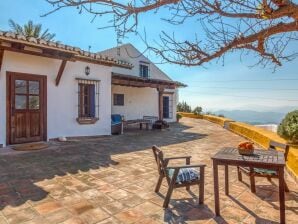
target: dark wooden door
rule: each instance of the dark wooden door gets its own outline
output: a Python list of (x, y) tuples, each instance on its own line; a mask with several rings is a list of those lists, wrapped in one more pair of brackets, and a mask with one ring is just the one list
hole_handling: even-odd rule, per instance
[(8, 144), (14, 144), (39, 141), (46, 140), (46, 107), (47, 109), (46, 100), (46, 76), (33, 75), (29, 74), (15, 73), (7, 72), (7, 83), (8, 91), (7, 95), (8, 133)]

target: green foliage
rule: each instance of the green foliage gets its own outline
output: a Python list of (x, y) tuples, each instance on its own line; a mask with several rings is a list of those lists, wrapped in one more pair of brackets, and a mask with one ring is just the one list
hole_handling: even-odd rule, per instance
[(216, 115), (212, 112), (208, 111), (207, 110), (206, 115), (211, 115), (215, 116)]
[(278, 134), (285, 139), (291, 143), (297, 144), (298, 142), (298, 109), (287, 114), (285, 118), (282, 121), (278, 128)]
[(202, 107), (197, 106), (196, 108), (195, 106), (195, 109), (193, 111), (194, 114), (199, 115), (202, 113)]
[(179, 121), (182, 117), (182, 115), (178, 113), (177, 112), (176, 117), (177, 121)]
[(177, 111), (180, 112), (188, 112), (188, 113), (192, 112), (191, 108), (190, 104), (189, 106), (185, 101), (181, 101), (183, 102), (177, 104)]
[(49, 33), (49, 31), (47, 28), (43, 33), (42, 30), (42, 25), (40, 24), (34, 24), (33, 21), (29, 20), (27, 23), (22, 26), (18, 24), (14, 21), (11, 18), (9, 21), (9, 26), (11, 27), (12, 31), (18, 34), (23, 35), (27, 37), (31, 37), (43, 39), (47, 41), (52, 41), (55, 36), (55, 34)]

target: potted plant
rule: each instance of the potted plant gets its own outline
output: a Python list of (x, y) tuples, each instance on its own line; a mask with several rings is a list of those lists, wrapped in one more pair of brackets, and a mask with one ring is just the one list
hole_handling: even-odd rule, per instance
[(298, 144), (298, 109), (287, 114), (285, 118), (282, 121), (278, 128), (278, 135), (282, 137), (287, 140), (288, 143), (293, 144)]
[(178, 113), (177, 112), (176, 117), (177, 122), (179, 122), (179, 121), (182, 117), (182, 115)]

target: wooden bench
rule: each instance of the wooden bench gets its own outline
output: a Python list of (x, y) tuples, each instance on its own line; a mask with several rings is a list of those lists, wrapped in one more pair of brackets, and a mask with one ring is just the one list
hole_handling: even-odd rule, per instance
[(146, 130), (149, 130), (149, 126), (151, 123), (151, 121), (150, 120), (140, 119), (133, 119), (135, 120), (130, 120), (124, 121), (124, 124), (127, 125), (132, 125), (139, 124), (140, 128), (141, 131), (142, 129), (144, 124), (145, 126), (146, 124)]

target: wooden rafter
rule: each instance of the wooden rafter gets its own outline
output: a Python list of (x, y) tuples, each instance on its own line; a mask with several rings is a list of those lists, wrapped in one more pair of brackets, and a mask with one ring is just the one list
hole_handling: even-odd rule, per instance
[(56, 79), (56, 86), (58, 86), (60, 82), (62, 76), (67, 62), (67, 60), (62, 60), (58, 73)]
[(160, 89), (158, 88), (169, 89), (174, 89), (180, 86), (181, 85), (173, 81), (168, 80), (150, 79), (146, 79), (139, 77), (129, 75), (125, 75), (114, 73), (112, 73), (112, 84), (115, 85), (127, 86), (136, 87), (146, 87), (155, 88)]
[(0, 49), (0, 70), (1, 72), (2, 65), (4, 54), (4, 50), (2, 49)]
[(0, 49), (1, 49), (14, 52), (37, 56), (43, 57), (56, 59), (65, 60), (75, 61), (77, 59), (75, 59), (73, 54), (64, 52), (60, 52), (55, 50), (39, 48), (42, 52), (38, 52), (27, 50), (25, 48), (26, 45), (17, 43), (18, 44), (14, 43), (15, 44), (11, 44), (11, 46), (1, 46), (1, 43), (0, 45)]

